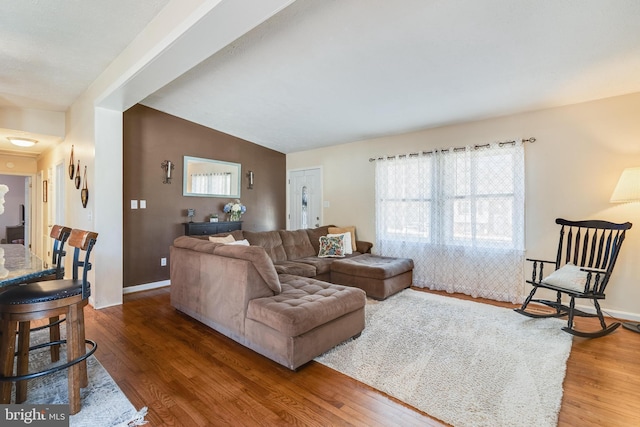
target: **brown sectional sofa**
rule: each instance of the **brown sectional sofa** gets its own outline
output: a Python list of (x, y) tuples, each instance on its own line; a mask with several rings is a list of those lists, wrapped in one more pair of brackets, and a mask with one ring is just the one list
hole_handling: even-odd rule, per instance
[[(208, 236), (179, 236), (170, 249), (171, 303), (174, 307), (251, 349), (291, 369), (295, 369), (347, 339), (360, 334), (364, 327), (364, 309), (367, 296), (362, 289), (347, 285), (361, 269), (371, 268), (372, 259), (383, 258), (367, 255), (373, 244), (366, 242), (356, 242), (357, 251), (345, 258), (318, 258), (320, 236), (327, 235), (330, 225), (309, 230), (253, 232), (240, 230), (229, 233), (237, 240), (247, 239), (251, 246), (239, 246), (208, 242)], [(342, 260), (354, 260), (346, 268), (340, 278), (345, 285), (330, 283), (332, 275), (332, 264)], [(405, 271), (403, 282), (389, 279), (394, 288), (381, 291), (382, 298), (411, 284), (411, 272), (407, 278)], [(383, 273), (374, 270), (374, 281), (386, 280)], [(368, 279), (357, 279), (364, 283)]]

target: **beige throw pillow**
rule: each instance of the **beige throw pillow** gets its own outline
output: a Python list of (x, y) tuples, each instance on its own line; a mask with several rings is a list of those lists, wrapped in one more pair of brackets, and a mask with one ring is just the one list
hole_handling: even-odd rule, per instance
[(356, 243), (355, 226), (349, 226), (345, 227), (329, 227), (328, 229), (328, 233), (333, 234), (339, 234), (343, 233), (348, 232), (351, 234), (351, 243), (352, 251), (356, 251)]
[(228, 235), (223, 237), (215, 236), (209, 236), (209, 241), (215, 243), (223, 243), (223, 244), (235, 242), (235, 240), (233, 236), (232, 235)]
[(588, 273), (584, 271), (581, 271), (580, 267), (574, 265), (570, 263), (568, 263), (541, 280), (545, 283), (575, 292), (584, 292)]

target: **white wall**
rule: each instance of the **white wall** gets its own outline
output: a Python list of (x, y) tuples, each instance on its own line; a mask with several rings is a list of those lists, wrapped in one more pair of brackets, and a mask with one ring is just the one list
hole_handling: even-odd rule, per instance
[(330, 202), (330, 207), (324, 209), (324, 222), (340, 225), (356, 225), (359, 240), (375, 241), (374, 164), (369, 162), (370, 157), (413, 152), (426, 149), (480, 144), (488, 142), (535, 137), (537, 141), (526, 146), (526, 257), (554, 258), (558, 239), (558, 229), (553, 220), (558, 217), (576, 220), (585, 219), (602, 219), (617, 222), (629, 221), (635, 223), (627, 236), (603, 306), (617, 314), (640, 320), (640, 204), (612, 205), (608, 200), (624, 167), (640, 166), (640, 93), (581, 104), (392, 136), (297, 153), (287, 155), (287, 170), (319, 166), (324, 168), (323, 199)]
[[(64, 210), (66, 217), (62, 220), (56, 220), (62, 225), (85, 230), (97, 231), (93, 219), (95, 192), (95, 170), (94, 163), (95, 159), (94, 134), (94, 119), (92, 103), (81, 97), (66, 114), (66, 128), (67, 132), (65, 140), (38, 158), (38, 171), (42, 171), (43, 179), (52, 179), (49, 175), (49, 168), (55, 169), (55, 165), (63, 162), (66, 173), (69, 162), (72, 144), (74, 151), (74, 163), (76, 167), (79, 159), (84, 186), (84, 167), (87, 166), (87, 180), (90, 193), (89, 202), (86, 209), (82, 207), (80, 189), (76, 189), (74, 182), (65, 174), (66, 178), (59, 184), (63, 185), (66, 197)], [(96, 255), (101, 248), (99, 242), (95, 247), (92, 258), (94, 269), (89, 275), (89, 279), (92, 284), (92, 295), (90, 301), (92, 305), (96, 306), (96, 298), (103, 290), (95, 281)], [(53, 225), (47, 216), (49, 210), (45, 208), (42, 227), (44, 235), (49, 233), (48, 225)], [(71, 275), (72, 257), (68, 255), (65, 259), (65, 267), (67, 274)]]

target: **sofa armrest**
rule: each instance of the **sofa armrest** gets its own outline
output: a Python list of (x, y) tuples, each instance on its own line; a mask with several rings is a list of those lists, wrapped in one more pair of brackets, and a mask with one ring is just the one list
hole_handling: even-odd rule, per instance
[(365, 241), (356, 241), (356, 248), (357, 252), (363, 253), (370, 253), (373, 243)]

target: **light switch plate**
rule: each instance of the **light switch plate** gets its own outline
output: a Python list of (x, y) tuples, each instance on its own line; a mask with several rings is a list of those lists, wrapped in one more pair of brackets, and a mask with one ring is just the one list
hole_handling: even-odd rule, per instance
[(138, 209), (138, 200), (131, 200), (131, 209)]
[(146, 200), (140, 200), (139, 205), (141, 210), (142, 209), (146, 209)]

